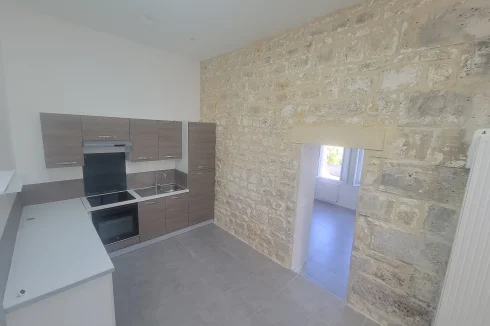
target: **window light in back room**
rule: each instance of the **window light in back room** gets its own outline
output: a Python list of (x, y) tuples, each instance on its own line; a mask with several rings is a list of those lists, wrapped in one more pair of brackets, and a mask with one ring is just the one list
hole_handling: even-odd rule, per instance
[(341, 181), (342, 173), (343, 166), (345, 161), (344, 158), (344, 148), (335, 146), (321, 146), (320, 156), (318, 170), (318, 177), (337, 181)]

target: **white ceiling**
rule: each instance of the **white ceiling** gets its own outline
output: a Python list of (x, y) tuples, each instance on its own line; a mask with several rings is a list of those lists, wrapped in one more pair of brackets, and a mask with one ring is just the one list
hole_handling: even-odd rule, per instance
[[(195, 59), (200, 61), (239, 48), (259, 39), (273, 35), (283, 30), (296, 26), (325, 14), (360, 2), (360, 0), (14, 0), (15, 3), (48, 15), (161, 49)], [(145, 15), (152, 19), (145, 19)]]

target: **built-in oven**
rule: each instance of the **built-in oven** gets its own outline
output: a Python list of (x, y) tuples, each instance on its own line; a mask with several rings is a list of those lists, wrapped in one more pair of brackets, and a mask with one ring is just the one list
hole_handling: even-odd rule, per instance
[(91, 213), (93, 223), (104, 245), (107, 245), (139, 236), (138, 213), (138, 206), (136, 203), (127, 205), (110, 208), (94, 211)]

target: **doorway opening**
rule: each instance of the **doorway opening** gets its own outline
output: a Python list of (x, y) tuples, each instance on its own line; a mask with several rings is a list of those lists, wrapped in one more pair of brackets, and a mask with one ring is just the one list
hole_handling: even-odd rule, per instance
[(301, 274), (341, 299), (345, 300), (347, 293), (351, 254), (354, 236), (356, 212), (365, 150), (356, 148), (347, 148), (336, 146), (321, 145), (318, 149), (318, 155), (315, 176), (315, 182), (310, 186), (314, 188), (314, 195), (310, 229), (307, 259), (301, 270)]

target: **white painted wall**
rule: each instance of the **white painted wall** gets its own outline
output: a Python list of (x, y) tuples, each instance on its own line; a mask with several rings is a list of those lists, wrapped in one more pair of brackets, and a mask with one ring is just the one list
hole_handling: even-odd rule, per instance
[(14, 158), (13, 156), (11, 140), (11, 133), (10, 129), (9, 120), (8, 104), (5, 86), (5, 80), (3, 64), (2, 51), (2, 45), (0, 41), (0, 171), (11, 170), (15, 168)]
[(62, 292), (27, 306), (11, 312), (7, 314), (7, 326), (25, 326), (29, 325), (46, 326), (63, 326), (67, 325), (74, 326), (115, 326), (115, 318), (112, 274), (105, 275)]
[[(0, 5), (0, 40), (3, 46), (2, 52), (3, 56), (14, 156), (18, 173), (25, 184), (81, 178), (82, 168), (45, 169), (39, 117), (39, 112), (44, 112), (170, 120), (200, 121), (200, 62), (191, 60), (43, 15), (5, 5)], [(139, 172), (162, 168), (175, 168), (176, 162), (158, 162), (128, 163), (128, 172)]]
[(300, 171), (298, 190), (298, 196), (295, 223), (294, 234), (292, 264), (291, 269), (297, 271), (302, 268), (306, 261), (308, 256), (310, 233), (313, 207), (315, 192), (315, 186), (317, 171), (319, 152), (320, 154), (320, 145), (304, 144), (302, 147)]
[(357, 205), (359, 194), (359, 186), (353, 186), (354, 176), (355, 178), (356, 161), (358, 149), (352, 149), (350, 157), (349, 170), (347, 180), (346, 182), (338, 182), (331, 180), (326, 180), (321, 178), (317, 178), (315, 189), (315, 198), (324, 201), (336, 204), (336, 205), (348, 208), (353, 210), (357, 210)]

